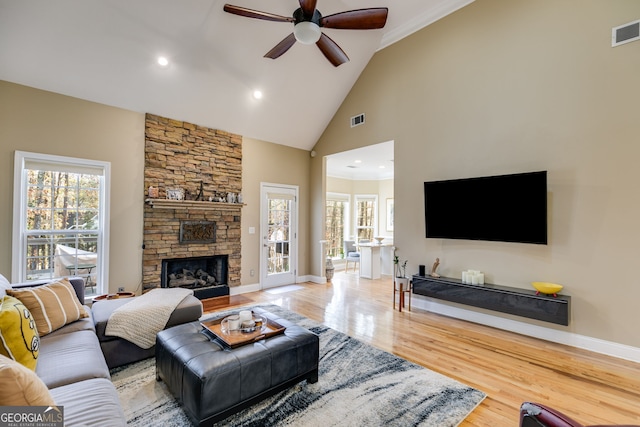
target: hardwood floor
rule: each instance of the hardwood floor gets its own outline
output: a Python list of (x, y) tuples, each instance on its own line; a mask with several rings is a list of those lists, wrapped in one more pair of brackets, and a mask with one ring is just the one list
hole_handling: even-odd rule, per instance
[(304, 283), (276, 290), (255, 292), (231, 297), (218, 304), (205, 304), (205, 311), (216, 311), (223, 308), (244, 306), (259, 303), (272, 303), (298, 313), (389, 352), (455, 379), (485, 392), (487, 397), (460, 426), (466, 427), (473, 426), (518, 426), (518, 411), (522, 402), (529, 400), (550, 405), (585, 424), (640, 424), (640, 364), (631, 362), (439, 315), (416, 309), (400, 312), (392, 308), (392, 283), (390, 277), (379, 280), (359, 279), (355, 273), (337, 272), (331, 283), (321, 284)]

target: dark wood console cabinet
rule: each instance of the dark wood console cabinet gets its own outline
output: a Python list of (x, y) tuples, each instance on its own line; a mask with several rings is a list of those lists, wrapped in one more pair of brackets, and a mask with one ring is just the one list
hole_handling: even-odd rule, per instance
[(467, 284), (458, 279), (415, 275), (412, 277), (414, 294), (511, 314), (553, 323), (567, 326), (569, 322), (570, 296), (560, 295), (556, 297), (541, 294), (537, 295), (535, 291), (492, 284), (476, 285)]

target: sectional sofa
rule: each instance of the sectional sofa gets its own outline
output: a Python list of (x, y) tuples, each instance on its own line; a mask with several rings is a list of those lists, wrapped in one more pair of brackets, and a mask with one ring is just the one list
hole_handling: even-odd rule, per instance
[[(39, 352), (35, 366), (35, 374), (22, 366), (12, 367), (11, 363), (22, 365), (0, 355), (0, 380), (7, 393), (0, 392), (0, 405), (5, 406), (20, 403), (24, 406), (56, 405), (64, 408), (64, 426), (96, 425), (103, 426), (121, 426), (127, 424), (115, 387), (111, 381), (109, 365), (119, 365), (139, 360), (154, 354), (154, 349), (140, 350), (106, 359), (100, 344), (106, 343), (111, 355), (129, 347), (132, 343), (117, 343), (118, 338), (105, 336), (103, 325), (101, 334), (96, 332), (96, 322), (92, 308), (84, 305), (84, 280), (71, 278), (69, 281), (80, 303), (74, 301), (77, 307), (83, 308), (85, 314), (80, 313), (80, 318), (63, 320), (66, 324), (39, 337), (39, 348), (32, 348)], [(182, 304), (189, 306), (185, 311), (180, 309), (171, 323), (200, 318), (203, 304), (188, 297)], [(122, 300), (100, 302), (95, 304), (102, 318), (101, 325), (107, 321), (109, 312), (123, 304)], [(19, 292), (28, 288), (35, 289), (33, 284), (12, 285), (6, 292), (19, 299)], [(5, 290), (0, 288), (0, 295), (3, 299), (3, 311), (5, 307), (4, 301), (16, 301), (4, 297)], [(22, 395), (25, 402), (13, 400)], [(55, 329), (55, 320), (51, 320), (51, 324)]]

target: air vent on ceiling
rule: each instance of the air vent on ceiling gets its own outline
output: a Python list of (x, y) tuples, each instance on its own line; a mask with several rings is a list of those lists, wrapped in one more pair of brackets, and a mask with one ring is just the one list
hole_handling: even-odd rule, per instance
[(612, 30), (612, 47), (638, 40), (640, 40), (640, 19), (614, 28)]
[(362, 113), (361, 114), (351, 117), (351, 127), (353, 127), (364, 124), (365, 120), (365, 115), (366, 114)]

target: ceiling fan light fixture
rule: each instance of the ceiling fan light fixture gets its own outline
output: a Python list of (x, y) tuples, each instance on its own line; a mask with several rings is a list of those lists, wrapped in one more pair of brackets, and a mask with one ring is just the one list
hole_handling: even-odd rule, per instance
[(320, 27), (316, 24), (312, 22), (308, 21), (304, 21), (296, 24), (293, 32), (296, 40), (301, 43), (306, 45), (315, 44), (319, 40), (321, 36), (321, 32)]

